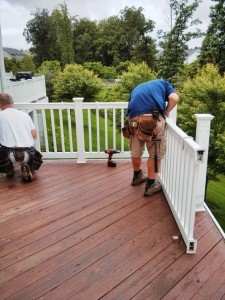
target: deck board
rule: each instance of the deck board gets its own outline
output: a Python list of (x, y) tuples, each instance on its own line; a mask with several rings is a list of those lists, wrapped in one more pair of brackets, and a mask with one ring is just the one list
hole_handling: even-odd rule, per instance
[[(85, 164), (78, 164), (74, 161), (61, 160), (57, 161), (45, 161), (40, 170), (36, 172), (32, 183), (22, 183), (19, 167), (14, 178), (10, 179), (0, 176), (0, 291), (1, 299), (64, 299), (88, 300), (101, 299), (178, 299), (182, 296), (186, 299), (222, 299), (225, 295), (225, 244), (221, 235), (207, 212), (197, 213), (195, 223), (195, 237), (198, 241), (197, 254), (186, 254), (186, 247), (162, 191), (148, 198), (142, 196), (144, 185), (134, 187), (130, 185), (132, 170), (130, 161), (118, 161), (116, 168), (108, 168), (104, 160), (89, 161)], [(174, 241), (173, 236), (179, 237)]]

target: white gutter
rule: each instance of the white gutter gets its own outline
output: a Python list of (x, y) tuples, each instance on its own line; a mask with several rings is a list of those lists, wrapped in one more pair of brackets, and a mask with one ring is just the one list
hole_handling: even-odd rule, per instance
[(6, 87), (5, 74), (5, 67), (4, 62), (3, 49), (2, 42), (1, 27), (1, 23), (0, 26), (0, 93), (5, 92)]

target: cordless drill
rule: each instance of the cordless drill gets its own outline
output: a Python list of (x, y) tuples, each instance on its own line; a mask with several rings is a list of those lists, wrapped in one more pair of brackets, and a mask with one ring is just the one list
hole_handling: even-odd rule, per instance
[(113, 154), (120, 153), (120, 151), (111, 149), (105, 149), (105, 153), (109, 155), (108, 158), (108, 167), (116, 167), (116, 162), (112, 161), (112, 158)]

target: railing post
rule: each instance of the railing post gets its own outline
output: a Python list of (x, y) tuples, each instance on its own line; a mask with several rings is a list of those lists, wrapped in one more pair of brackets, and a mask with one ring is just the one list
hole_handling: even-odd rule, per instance
[(75, 109), (76, 127), (77, 145), (77, 163), (86, 163), (85, 150), (84, 130), (83, 120), (83, 116), (82, 103), (84, 98), (73, 98)]
[(204, 156), (203, 162), (200, 166), (199, 174), (199, 178), (201, 179), (197, 188), (197, 194), (196, 211), (205, 211), (204, 204), (206, 188), (206, 180), (207, 170), (208, 154), (209, 142), (210, 130), (211, 120), (215, 117), (209, 114), (195, 114), (197, 120), (196, 135), (196, 141), (204, 150)]
[(169, 116), (170, 120), (171, 118), (174, 123), (175, 124), (176, 124), (177, 118), (177, 104), (171, 111)]

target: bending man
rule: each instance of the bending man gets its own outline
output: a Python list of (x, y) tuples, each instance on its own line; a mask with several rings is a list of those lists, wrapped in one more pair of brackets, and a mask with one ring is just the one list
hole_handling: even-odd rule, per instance
[[(130, 143), (129, 145), (131, 154), (133, 170), (134, 171), (133, 178), (131, 185), (137, 185), (143, 182), (146, 182), (144, 195), (149, 196), (161, 190), (161, 186), (157, 179), (158, 173), (158, 169), (160, 169), (161, 160), (164, 156), (166, 152), (165, 121), (166, 117), (168, 117), (170, 112), (177, 104), (179, 98), (174, 88), (168, 81), (161, 79), (157, 79), (138, 85), (131, 93), (127, 112), (129, 125), (134, 134), (130, 136)], [(145, 144), (149, 154), (149, 157), (147, 163), (147, 168), (148, 172), (146, 177), (140, 168)], [(157, 151), (157, 170), (155, 167), (155, 157)]]

